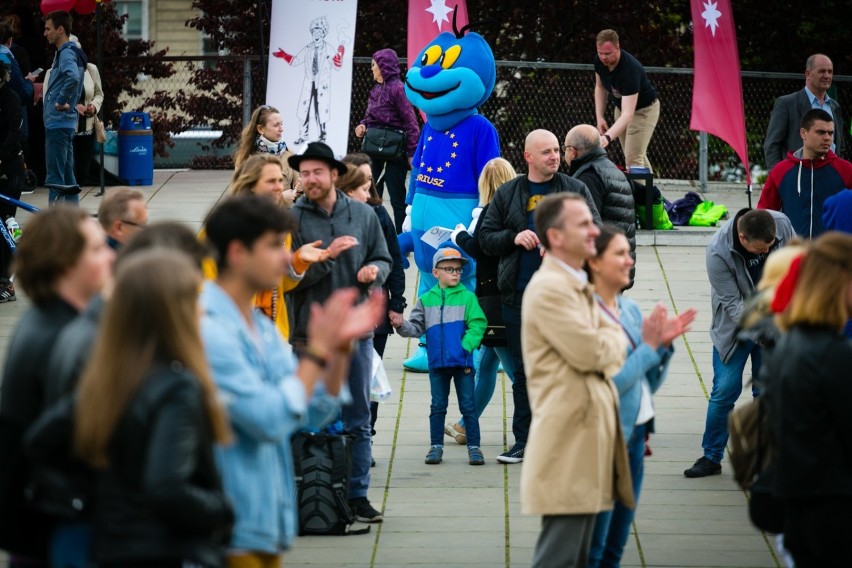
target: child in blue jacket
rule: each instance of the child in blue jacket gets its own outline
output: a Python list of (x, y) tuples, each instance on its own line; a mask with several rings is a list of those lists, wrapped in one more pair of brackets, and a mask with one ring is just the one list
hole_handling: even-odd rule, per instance
[(480, 345), (487, 323), (485, 316), (474, 293), (460, 284), (464, 264), (468, 262), (457, 248), (445, 244), (437, 250), (433, 257), (433, 275), (439, 283), (418, 299), (409, 319), (404, 321), (398, 328), (400, 335), (408, 337), (419, 337), (426, 332), (431, 392), (430, 433), (431, 446), (426, 458), (425, 464), (438, 464), (442, 462), (444, 423), (447, 411), (450, 383), (454, 381), (459, 406), (466, 426), (469, 461), (470, 465), (484, 465), (484, 457), (480, 448), (480, 430), (474, 402), (474, 384), (475, 372), (472, 352)]

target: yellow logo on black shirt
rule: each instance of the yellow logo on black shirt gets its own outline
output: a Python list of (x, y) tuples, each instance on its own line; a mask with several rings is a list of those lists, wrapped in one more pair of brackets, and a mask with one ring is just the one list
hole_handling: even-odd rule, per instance
[(531, 212), (535, 210), (540, 202), (545, 196), (543, 195), (533, 195), (529, 197), (527, 208), (527, 212)]

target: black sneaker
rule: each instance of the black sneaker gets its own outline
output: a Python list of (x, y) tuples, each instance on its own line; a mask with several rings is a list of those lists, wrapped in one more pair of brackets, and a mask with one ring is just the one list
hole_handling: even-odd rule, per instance
[(683, 475), (688, 478), (697, 478), (721, 474), (721, 464), (716, 463), (703, 456), (697, 460), (692, 467), (685, 470)]
[(0, 303), (4, 303), (9, 302), (16, 301), (16, 295), (14, 285), (7, 279), (0, 279)]
[(355, 516), (357, 521), (368, 523), (378, 523), (383, 521), (383, 517), (382, 513), (373, 508), (366, 497), (361, 497), (359, 498), (355, 498), (349, 501), (349, 506)]
[(509, 464), (519, 463), (523, 462), (524, 456), (525, 446), (516, 443), (510, 450), (501, 454), (496, 458), (498, 462)]

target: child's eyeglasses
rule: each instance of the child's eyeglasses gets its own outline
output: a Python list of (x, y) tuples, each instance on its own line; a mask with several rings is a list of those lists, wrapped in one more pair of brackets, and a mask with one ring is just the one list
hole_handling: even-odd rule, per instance
[(463, 267), (437, 267), (438, 270), (441, 270), (449, 274), (462, 274), (463, 271)]

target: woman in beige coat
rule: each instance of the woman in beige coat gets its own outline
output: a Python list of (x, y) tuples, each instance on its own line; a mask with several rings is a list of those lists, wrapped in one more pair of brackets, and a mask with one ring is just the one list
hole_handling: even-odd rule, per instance
[(620, 327), (602, 316), (582, 267), (584, 261), (595, 254), (594, 240), (599, 232), (582, 197), (571, 194), (557, 194), (541, 200), (536, 211), (536, 231), (546, 251), (541, 268), (535, 273), (524, 295), (522, 310), (522, 339), (532, 420), (521, 476), (521, 500), (523, 514), (543, 515), (542, 528), (533, 561), (533, 567), (552, 567), (585, 566), (595, 515), (601, 511), (611, 509), (615, 498), (632, 508), (634, 501), (625, 444), (619, 422), (618, 393), (611, 379), (622, 367), (626, 353), (626, 341)]

